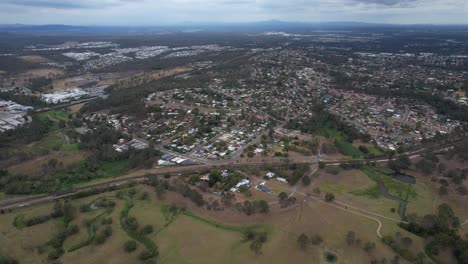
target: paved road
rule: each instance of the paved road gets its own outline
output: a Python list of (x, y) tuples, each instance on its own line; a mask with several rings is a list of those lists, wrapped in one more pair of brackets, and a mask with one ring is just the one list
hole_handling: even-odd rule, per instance
[[(246, 158), (233, 161), (224, 161), (213, 164), (206, 164), (183, 167), (177, 167), (157, 168), (150, 170), (145, 170), (131, 176), (117, 178), (101, 183), (84, 186), (76, 188), (61, 196), (51, 195), (31, 196), (0, 201), (0, 210), (11, 210), (44, 203), (60, 198), (69, 196), (80, 191), (103, 188), (110, 186), (117, 186), (132, 181), (143, 181), (147, 178), (145, 174), (160, 175), (186, 173), (197, 173), (217, 168), (235, 168), (249, 166), (281, 166), (293, 163), (312, 164), (317, 163), (319, 159), (315, 156), (309, 157), (294, 157), (284, 158), (270, 157), (250, 159)], [(342, 160), (338, 161), (322, 160), (321, 162), (330, 165), (337, 165), (355, 162), (365, 162), (370, 161), (385, 162), (391, 159), (386, 158), (365, 160)], [(438, 148), (425, 148), (408, 153), (413, 159), (421, 154), (415, 154), (425, 151), (429, 151), (436, 152), (452, 148), (455, 142)], [(359, 209), (361, 213), (365, 211)]]

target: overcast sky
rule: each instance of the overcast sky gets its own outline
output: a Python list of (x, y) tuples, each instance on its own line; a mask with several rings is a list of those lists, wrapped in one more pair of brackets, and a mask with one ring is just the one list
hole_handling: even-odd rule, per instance
[(371, 22), (405, 24), (421, 23), (440, 24), (468, 24), (468, 0), (0, 0), (0, 23), (5, 24), (19, 23), (28, 24), (57, 24), (80, 25), (150, 25), (171, 24), (189, 22), (247, 22), (273, 20), (319, 22), (342, 21)]

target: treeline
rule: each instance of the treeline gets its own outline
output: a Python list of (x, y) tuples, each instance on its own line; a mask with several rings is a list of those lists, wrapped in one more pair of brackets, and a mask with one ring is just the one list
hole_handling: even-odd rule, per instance
[(9, 147), (9, 146), (13, 147), (21, 145), (30, 143), (41, 139), (45, 134), (49, 132), (49, 127), (53, 124), (49, 119), (45, 120), (42, 120), (36, 116), (32, 116), (32, 121), (22, 126), (12, 130), (8, 130), (0, 134), (0, 148)]
[(340, 120), (340, 118), (331, 113), (327, 112), (321, 104), (317, 103), (314, 107), (313, 111), (315, 114), (311, 117), (304, 119), (290, 119), (287, 124), (286, 128), (295, 130), (299, 130), (304, 133), (317, 134), (321, 132), (324, 128), (328, 128), (339, 131), (343, 132), (345, 136), (345, 140), (351, 142), (357, 139), (361, 139), (364, 141), (369, 141), (370, 138), (369, 135), (362, 133), (353, 126), (346, 123)]
[(409, 223), (400, 223), (399, 226), (408, 231), (426, 239), (427, 242), (425, 250), (426, 252), (431, 258), (436, 259), (441, 249), (442, 250), (450, 250), (459, 263), (462, 264), (468, 263), (468, 241), (460, 236), (457, 231), (460, 227), (460, 219), (455, 214), (450, 206), (444, 203), (438, 206), (437, 214), (430, 214), (420, 217), (413, 215), (408, 217)]
[(361, 87), (355, 87), (351, 78), (346, 77), (341, 73), (335, 73), (334, 75), (337, 86), (341, 89), (351, 89), (365, 92), (366, 93), (379, 96), (391, 96), (422, 101), (430, 105), (436, 109), (439, 114), (447, 116), (446, 118), (468, 122), (468, 106), (459, 104), (450, 100), (444, 99), (443, 95), (419, 90), (413, 84), (409, 88), (402, 86), (394, 87), (398, 89), (390, 89), (378, 86), (373, 86), (363, 90)]
[(105, 161), (128, 160), (130, 168), (151, 168), (156, 158), (162, 154), (159, 151), (155, 150), (153, 144), (149, 144), (148, 148), (140, 150), (134, 149), (130, 149), (127, 151), (122, 153), (115, 151), (113, 146), (119, 139), (123, 138), (128, 140), (129, 137), (120, 132), (105, 126), (100, 126), (92, 131), (80, 136), (80, 143), (79, 145), (80, 149), (88, 150), (94, 152), (93, 158), (97, 160), (96, 162)]
[(181, 89), (189, 87), (205, 87), (211, 81), (208, 75), (198, 71), (191, 74), (189, 78), (182, 78), (170, 77), (148, 82), (129, 88), (119, 88), (118, 84), (111, 86), (108, 90), (110, 94), (106, 99), (99, 99), (91, 101), (83, 107), (81, 111), (86, 112), (93, 112), (108, 109), (113, 113), (125, 114), (135, 116), (138, 118), (144, 118), (148, 112), (148, 110), (145, 105), (144, 100), (149, 94), (159, 91), (163, 91), (177, 88)]
[(0, 99), (6, 100), (13, 101), (19, 104), (27, 106), (31, 106), (36, 108), (38, 107), (42, 107), (46, 105), (40, 98), (40, 97), (28, 95), (13, 93), (15, 92), (0, 92)]

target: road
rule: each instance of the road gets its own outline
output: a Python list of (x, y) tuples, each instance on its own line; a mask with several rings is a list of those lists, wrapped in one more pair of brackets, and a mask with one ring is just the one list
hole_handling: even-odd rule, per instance
[[(247, 166), (282, 166), (294, 163), (299, 164), (317, 164), (319, 161), (329, 165), (337, 165), (356, 162), (367, 162), (371, 161), (380, 162), (385, 162), (391, 159), (386, 158), (366, 160), (341, 160), (339, 161), (321, 160), (316, 156), (307, 156), (303, 157), (293, 157), (283, 158), (275, 157), (253, 158), (244, 158), (231, 161), (227, 160), (218, 162), (213, 164), (205, 164), (183, 167), (167, 167), (141, 171), (133, 175), (109, 180), (101, 183), (93, 184), (75, 188), (66, 194), (58, 196), (54, 195), (50, 195), (30, 196), (22, 198), (17, 198), (0, 201), (0, 210), (10, 210), (37, 205), (52, 201), (57, 199), (66, 197), (81, 191), (97, 189), (112, 186), (116, 186), (133, 181), (142, 181), (146, 180), (147, 174), (156, 175), (176, 174), (185, 173), (199, 173), (213, 169), (230, 168), (239, 168)], [(450, 145), (446, 145), (435, 148), (430, 147), (407, 153), (409, 156), (415, 158), (421, 154), (414, 154), (424, 151), (428, 151), (437, 152), (443, 150), (452, 148), (455, 143)], [(401, 221), (397, 219), (391, 219), (387, 217), (362, 210), (358, 208), (353, 208), (361, 213), (370, 214), (394, 221)], [(341, 205), (349, 208), (353, 207), (340, 202)], [(301, 195), (308, 195), (303, 193)]]

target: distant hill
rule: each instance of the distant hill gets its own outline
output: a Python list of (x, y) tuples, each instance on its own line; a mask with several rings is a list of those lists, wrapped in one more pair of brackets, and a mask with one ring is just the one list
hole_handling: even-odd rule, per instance
[(147, 33), (153, 33), (165, 31), (183, 31), (196, 29), (199, 30), (210, 30), (261, 31), (288, 30), (316, 30), (325, 29), (329, 30), (352, 29), (365, 29), (392, 28), (396, 29), (407, 28), (461, 28), (459, 27), (468, 28), (468, 25), (403, 25), (355, 22), (325, 22), (321, 23), (303, 22), (292, 22), (273, 20), (265, 21), (242, 23), (201, 23), (187, 22), (179, 24), (150, 26), (84, 26), (62, 25), (35, 25), (13, 24), (6, 24), (0, 25), (0, 32), (16, 33), (21, 34), (109, 34), (124, 34)]

